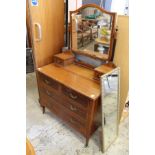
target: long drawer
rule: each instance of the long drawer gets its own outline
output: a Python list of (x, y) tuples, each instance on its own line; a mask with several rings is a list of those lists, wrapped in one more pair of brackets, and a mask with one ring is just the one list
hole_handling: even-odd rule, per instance
[(66, 87), (62, 85), (61, 88), (62, 94), (68, 98), (68, 100), (69, 100), (74, 103), (77, 104), (81, 105), (83, 108), (88, 108), (89, 100), (88, 98), (71, 89)]
[(45, 106), (55, 114), (65, 121), (66, 122), (71, 126), (77, 130), (84, 135), (86, 134), (86, 120), (81, 119), (75, 115), (71, 112), (69, 112), (71, 111), (63, 106), (65, 105), (63, 105), (54, 98), (52, 96), (48, 96), (46, 93), (46, 92), (41, 91), (41, 97), (40, 95), (41, 99), (42, 105)]

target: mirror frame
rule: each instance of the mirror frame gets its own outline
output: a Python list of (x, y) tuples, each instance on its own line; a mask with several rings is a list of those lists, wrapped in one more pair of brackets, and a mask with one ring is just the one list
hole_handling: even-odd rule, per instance
[[(117, 138), (119, 133), (119, 125), (120, 121), (119, 120), (120, 104), (120, 67), (118, 67), (109, 72), (101, 76), (100, 81), (100, 83), (102, 83), (102, 79), (107, 76), (117, 71), (118, 71), (118, 80), (117, 91), (118, 89), (117, 98), (117, 127), (116, 136), (112, 141), (106, 149), (105, 145), (104, 140), (105, 142), (104, 135), (104, 122), (103, 124), (104, 120), (104, 111), (102, 111), (102, 139), (103, 137), (102, 141), (101, 139), (102, 143), (101, 149), (104, 154)], [(101, 110), (102, 108), (103, 110), (104, 98), (102, 98), (102, 93), (104, 93), (104, 91), (101, 87), (101, 108), (102, 106)]]
[[(116, 18), (117, 14), (114, 12), (110, 12), (106, 10), (95, 4), (86, 4), (74, 11), (70, 11), (70, 26), (71, 40), (70, 38), (71, 42), (71, 49), (73, 53), (76, 53), (81, 55), (85, 55), (93, 58), (102, 60), (107, 61), (107, 60), (110, 61), (111, 61), (111, 60), (113, 56), (114, 45), (114, 41), (116, 38)], [(78, 50), (72, 49), (72, 14), (80, 12), (83, 9), (88, 7), (93, 7), (101, 11), (102, 12), (107, 14), (113, 17), (112, 23), (112, 27), (110, 41), (110, 47), (108, 51), (108, 54), (102, 54), (90, 51), (86, 52), (81, 51), (83, 50)]]

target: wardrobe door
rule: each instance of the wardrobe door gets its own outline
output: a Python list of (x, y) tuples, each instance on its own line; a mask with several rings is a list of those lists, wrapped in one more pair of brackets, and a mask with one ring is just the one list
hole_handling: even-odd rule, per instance
[(53, 55), (57, 53), (61, 52), (61, 49), (64, 45), (64, 0), (27, 0), (29, 13), (30, 15), (32, 38), (34, 59), (36, 68), (38, 68), (48, 64), (52, 62), (53, 60)]
[(114, 63), (115, 64), (119, 67), (121, 68), (120, 81), (120, 114), (120, 118), (121, 120), (122, 113), (125, 106), (126, 100), (128, 95), (129, 87), (129, 18), (130, 17), (126, 16), (119, 15), (117, 19), (118, 30), (117, 37), (117, 41), (115, 50)]

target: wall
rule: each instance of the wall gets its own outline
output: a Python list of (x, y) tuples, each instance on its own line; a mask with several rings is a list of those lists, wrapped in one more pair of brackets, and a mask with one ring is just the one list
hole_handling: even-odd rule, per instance
[[(69, 11), (73, 11), (82, 6), (82, 0), (68, 0), (68, 3), (69, 7), (68, 5)], [(77, 7), (77, 8), (76, 9), (76, 7)]]
[(112, 0), (106, 0), (105, 3), (105, 9), (109, 11), (111, 11), (111, 8)]
[[(104, 9), (105, 9), (109, 11), (110, 11), (111, 7), (111, 4), (112, 0), (103, 0), (103, 5)], [(96, 4), (100, 6), (101, 0), (83, 0), (83, 4), (82, 2), (83, 6), (85, 4), (92, 3)]]
[(117, 40), (115, 52), (114, 61), (115, 64), (120, 67), (120, 101), (120, 118), (125, 104), (128, 94), (129, 86), (129, 18), (130, 17), (126, 16), (119, 15), (117, 20), (118, 30)]
[[(111, 9), (112, 0), (103, 0), (103, 8), (106, 10), (110, 11)], [(99, 5), (100, 7), (101, 0), (83, 0), (83, 4), (93, 3)]]
[(124, 15), (125, 13), (125, 7), (129, 6), (128, 5), (128, 0), (112, 0), (111, 8), (111, 12), (117, 12), (118, 15)]
[(83, 0), (82, 4), (83, 2), (83, 6), (85, 4), (95, 3), (94, 4), (100, 5), (100, 0)]
[[(103, 0), (103, 7), (107, 10), (113, 12), (117, 12), (117, 14), (122, 15), (127, 14), (128, 16), (128, 9), (124, 9), (127, 7), (128, 7), (128, 0)], [(76, 1), (77, 3), (77, 8), (78, 8), (83, 5), (85, 4), (89, 4), (92, 3), (96, 4), (100, 6), (101, 0), (68, 0), (69, 4), (69, 10), (71, 11), (76, 10)]]
[(73, 11), (77, 9), (82, 6), (82, 0), (68, 0), (68, 12), (69, 10), (68, 19), (69, 23), (70, 21), (70, 11)]

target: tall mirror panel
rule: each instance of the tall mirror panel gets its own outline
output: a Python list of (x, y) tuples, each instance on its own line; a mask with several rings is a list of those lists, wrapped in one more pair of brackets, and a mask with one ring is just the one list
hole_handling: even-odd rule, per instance
[(117, 137), (118, 133), (118, 125), (119, 105), (119, 92), (120, 94), (119, 87), (119, 80), (120, 82), (119, 76), (120, 78), (119, 72), (120, 74), (119, 68), (117, 68), (113, 70), (113, 71), (106, 74), (101, 77), (101, 81), (102, 101), (102, 129), (103, 147), (103, 151), (106, 151), (108, 148)]

